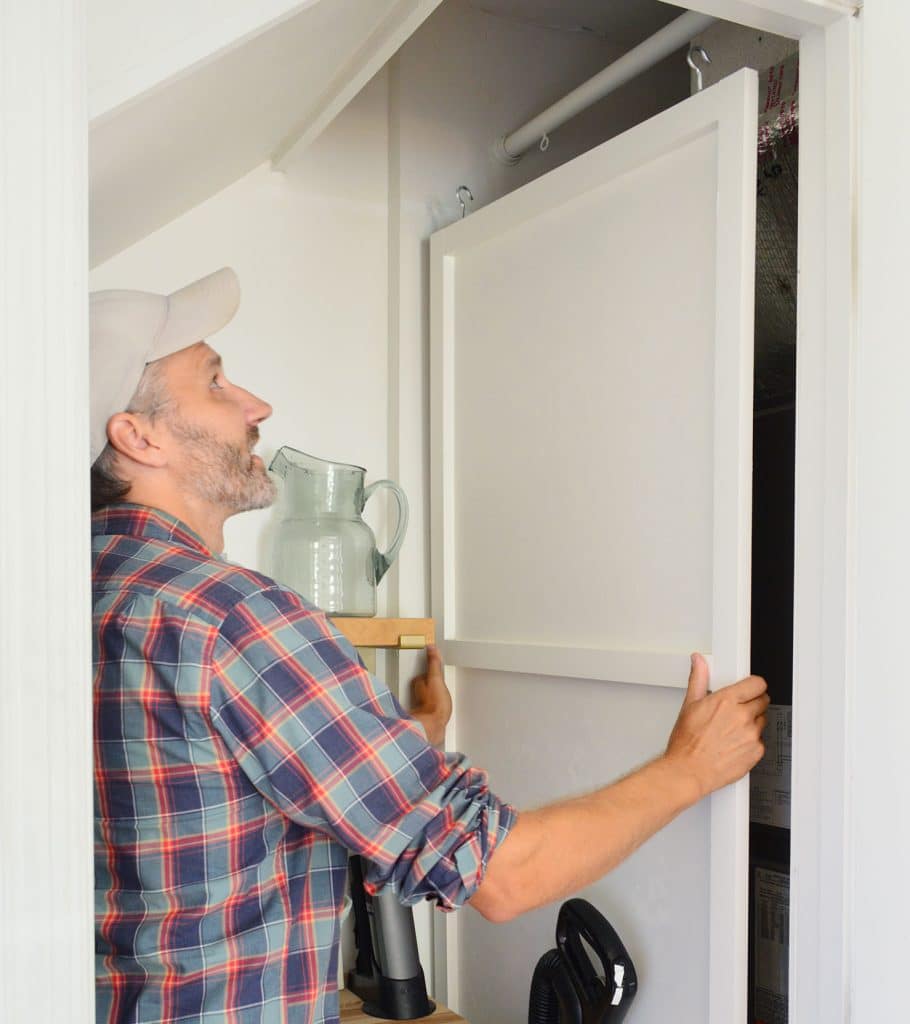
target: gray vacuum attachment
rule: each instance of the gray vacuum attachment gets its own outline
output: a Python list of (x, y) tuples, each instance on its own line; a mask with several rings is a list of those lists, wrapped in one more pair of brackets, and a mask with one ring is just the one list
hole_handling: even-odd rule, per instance
[(436, 1006), (428, 999), (423, 971), (419, 961), (412, 909), (399, 903), (395, 892), (386, 890), (373, 897), (367, 894), (363, 886), (364, 865), (357, 856), (351, 859), (351, 886), (355, 917), (355, 931), (358, 950), (357, 967), (349, 976), (348, 983), (351, 990), (364, 999), (364, 1011), (377, 1018), (395, 1020), (411, 1020), (432, 1014)]

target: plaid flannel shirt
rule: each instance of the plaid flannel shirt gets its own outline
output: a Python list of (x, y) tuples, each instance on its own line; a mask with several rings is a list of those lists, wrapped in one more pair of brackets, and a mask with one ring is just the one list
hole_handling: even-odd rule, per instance
[(404, 903), (434, 898), (445, 910), (459, 906), (477, 890), (490, 855), (514, 822), (514, 811), (489, 792), (485, 776), (459, 755), (443, 755), (428, 745), (420, 726), (407, 716), (386, 688), (367, 673), (352, 647), (310, 603), (274, 580), (215, 558), (190, 528), (159, 510), (123, 503), (93, 516), (95, 771), (95, 874), (97, 1021), (111, 1024), (194, 1021), (258, 1024), (337, 1021), (337, 940), (350, 850), (370, 859), (369, 888), (393, 885)]

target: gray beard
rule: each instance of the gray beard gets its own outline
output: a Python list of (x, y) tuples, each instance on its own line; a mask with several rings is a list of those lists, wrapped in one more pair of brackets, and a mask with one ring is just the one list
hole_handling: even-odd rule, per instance
[(173, 414), (167, 422), (171, 432), (182, 441), (188, 459), (181, 481), (184, 488), (205, 501), (226, 510), (231, 514), (270, 506), (276, 498), (276, 486), (269, 476), (263, 464), (252, 461), (250, 450), (258, 438), (258, 431), (254, 427), (249, 431), (247, 445), (240, 445), (220, 440), (205, 430), (186, 421)]

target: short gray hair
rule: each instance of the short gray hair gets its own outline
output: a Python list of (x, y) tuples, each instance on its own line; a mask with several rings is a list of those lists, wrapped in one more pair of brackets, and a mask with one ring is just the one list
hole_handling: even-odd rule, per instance
[[(132, 483), (118, 476), (117, 452), (108, 442), (91, 468), (91, 508), (93, 512), (126, 499)], [(170, 408), (173, 400), (168, 391), (160, 360), (146, 365), (137, 387), (125, 411), (146, 416), (153, 422)]]

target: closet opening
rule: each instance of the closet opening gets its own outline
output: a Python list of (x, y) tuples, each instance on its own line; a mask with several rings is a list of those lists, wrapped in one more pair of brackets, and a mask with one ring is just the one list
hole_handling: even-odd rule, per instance
[(796, 374), (797, 205), (799, 154), (798, 52), (790, 56), (762, 72), (757, 185), (753, 468), (751, 670), (767, 679), (771, 701), (764, 738), (766, 754), (750, 776), (749, 1024), (787, 1024), (788, 997), (793, 639)]

